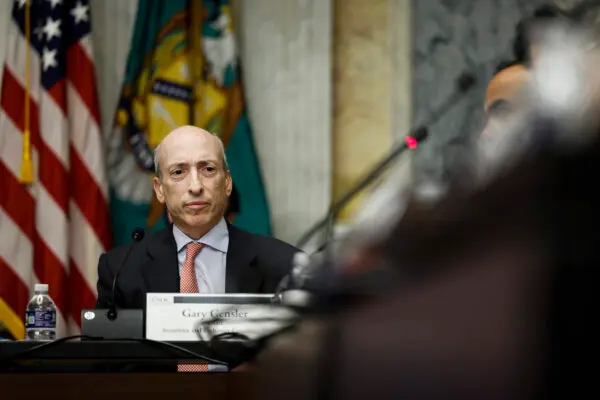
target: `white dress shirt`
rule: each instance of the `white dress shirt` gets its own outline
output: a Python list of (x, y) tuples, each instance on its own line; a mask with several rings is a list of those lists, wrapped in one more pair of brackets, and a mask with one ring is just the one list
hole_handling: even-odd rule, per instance
[[(224, 217), (214, 227), (196, 242), (205, 244), (195, 259), (195, 271), (199, 293), (214, 294), (225, 293), (226, 271), (226, 262), (229, 239), (229, 233)], [(190, 238), (173, 224), (173, 233), (177, 248), (177, 252), (179, 271), (181, 276), (181, 270), (186, 258), (186, 246), (195, 240)]]

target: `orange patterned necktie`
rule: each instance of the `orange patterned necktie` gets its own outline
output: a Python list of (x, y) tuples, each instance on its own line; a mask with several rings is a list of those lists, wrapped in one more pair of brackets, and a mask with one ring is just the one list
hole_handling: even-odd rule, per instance
[(198, 293), (198, 288), (196, 276), (195, 271), (195, 260), (198, 254), (204, 245), (201, 243), (194, 242), (190, 242), (186, 248), (186, 258), (184, 262), (181, 270), (180, 279), (180, 293)]
[[(204, 245), (202, 243), (190, 242), (186, 248), (186, 258), (181, 270), (180, 277), (180, 293), (198, 293), (198, 286), (195, 271), (195, 260), (198, 254)], [(192, 364), (188, 362), (178, 364), (178, 372), (208, 372), (208, 364)]]

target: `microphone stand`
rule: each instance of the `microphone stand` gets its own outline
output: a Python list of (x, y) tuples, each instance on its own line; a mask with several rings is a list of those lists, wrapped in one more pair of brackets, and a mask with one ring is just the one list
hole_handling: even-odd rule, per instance
[[(382, 174), (399, 156), (407, 148), (407, 144), (403, 141), (395, 146), (390, 153), (373, 167), (370, 172), (343, 196), (330, 206), (329, 210), (326, 216), (313, 225), (301, 238), (296, 245), (300, 248), (304, 247), (315, 234), (324, 228), (326, 228), (324, 241), (320, 247), (326, 244), (330, 241), (333, 234), (333, 226), (336, 218), (346, 205), (360, 192), (364, 189)], [(452, 93), (431, 115), (429, 122), (430, 127), (436, 123), (452, 109), (465, 94), (475, 85), (476, 81), (472, 75), (465, 73), (456, 79), (456, 88)], [(412, 130), (413, 134), (408, 136), (413, 136), (417, 143), (426, 139), (428, 135), (428, 129), (425, 125)]]
[(110, 321), (114, 321), (117, 318), (118, 314), (116, 303), (116, 295), (118, 283), (118, 278), (122, 269), (126, 262), (133, 248), (144, 238), (145, 234), (144, 229), (138, 227), (133, 230), (132, 235), (133, 243), (129, 248), (124, 258), (116, 272), (112, 282), (111, 299), (111, 303), (108, 309), (107, 313), (107, 317)]

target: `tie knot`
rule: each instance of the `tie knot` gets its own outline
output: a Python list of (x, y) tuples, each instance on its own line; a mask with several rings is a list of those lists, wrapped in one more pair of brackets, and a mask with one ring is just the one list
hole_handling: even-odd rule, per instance
[(201, 243), (195, 242), (191, 242), (187, 244), (186, 252), (186, 256), (188, 260), (190, 260), (195, 259), (195, 258), (203, 247), (204, 245)]

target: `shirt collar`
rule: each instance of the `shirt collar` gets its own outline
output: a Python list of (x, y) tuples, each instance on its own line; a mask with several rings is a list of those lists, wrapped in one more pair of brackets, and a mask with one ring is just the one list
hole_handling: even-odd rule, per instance
[(195, 241), (210, 247), (223, 253), (227, 253), (227, 251), (229, 240), (229, 234), (227, 225), (224, 218), (221, 218), (219, 222), (209, 231), (204, 236), (197, 240), (193, 240), (185, 234), (174, 224), (173, 227), (173, 233), (177, 248), (177, 252), (179, 252), (188, 244)]

